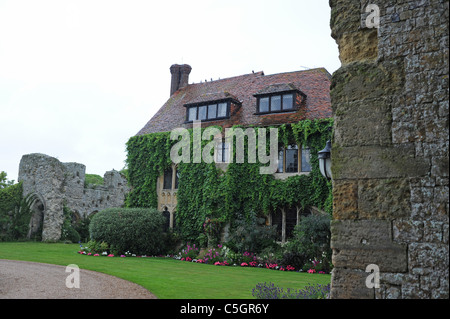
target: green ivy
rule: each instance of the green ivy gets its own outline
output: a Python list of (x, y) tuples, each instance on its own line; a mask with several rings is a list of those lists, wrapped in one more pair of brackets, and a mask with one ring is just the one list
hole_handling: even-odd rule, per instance
[(0, 188), (0, 241), (5, 241), (25, 239), (29, 228), (29, 224), (31, 216), (28, 199), (22, 197), (23, 191), (22, 182), (15, 184), (10, 184), (4, 188)]
[[(310, 147), (312, 171), (307, 175), (296, 175), (283, 180), (275, 179), (273, 175), (259, 174), (260, 163), (239, 163), (231, 162), (224, 173), (213, 163), (179, 163), (178, 168), (180, 175), (177, 196), (176, 223), (181, 236), (186, 240), (197, 242), (199, 235), (203, 234), (205, 220), (209, 219), (221, 222), (232, 221), (238, 214), (248, 219), (255, 215), (267, 215), (281, 207), (303, 207), (314, 206), (322, 209), (331, 214), (332, 206), (331, 184), (319, 172), (317, 154), (325, 145), (327, 140), (331, 138), (332, 119), (322, 119), (318, 120), (306, 120), (293, 124), (285, 124), (278, 127), (279, 143), (285, 146), (294, 143)], [(158, 198), (156, 188), (158, 177), (167, 169), (171, 167), (170, 148), (177, 142), (170, 139), (170, 132), (164, 132), (131, 137), (127, 143), (127, 155), (128, 178), (132, 191), (127, 195), (126, 203), (128, 207), (157, 207)], [(202, 141), (203, 146), (210, 141)], [(192, 144), (192, 129), (190, 131)]]

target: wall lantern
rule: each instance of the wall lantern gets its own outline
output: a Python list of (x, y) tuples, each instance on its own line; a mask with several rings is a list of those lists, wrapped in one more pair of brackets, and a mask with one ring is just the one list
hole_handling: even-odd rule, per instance
[(331, 142), (332, 141), (328, 140), (324, 149), (318, 152), (319, 165), (320, 171), (323, 176), (328, 179), (332, 179), (331, 170)]

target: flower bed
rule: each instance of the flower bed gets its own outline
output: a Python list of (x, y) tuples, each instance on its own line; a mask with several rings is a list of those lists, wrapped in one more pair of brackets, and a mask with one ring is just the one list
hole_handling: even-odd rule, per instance
[[(303, 272), (303, 269), (297, 269), (291, 265), (280, 265), (277, 263), (269, 262), (265, 262), (262, 257), (260, 257), (253, 253), (245, 251), (243, 254), (232, 252), (226, 247), (220, 244), (213, 248), (209, 249), (202, 254), (197, 255), (197, 258), (186, 256), (186, 252), (198, 252), (198, 249), (195, 249), (195, 244), (192, 248), (188, 243), (185, 249), (183, 248), (180, 253), (172, 257), (177, 260), (191, 262), (210, 264), (217, 266), (231, 266), (250, 267), (265, 268), (273, 270), (286, 271), (292, 271)], [(317, 260), (313, 260), (310, 264), (309, 269), (305, 272), (312, 274), (316, 273), (319, 274), (327, 274), (322, 270), (321, 262)]]
[[(194, 245), (187, 244), (177, 255), (163, 255), (155, 256), (139, 255), (133, 254), (128, 251), (123, 254), (115, 254), (108, 250), (99, 253), (98, 251), (94, 252), (90, 247), (83, 247), (80, 243), (80, 249), (77, 253), (90, 256), (102, 256), (113, 257), (118, 256), (122, 258), (129, 257), (138, 257), (142, 258), (149, 257), (162, 257), (171, 258), (182, 261), (216, 265), (217, 266), (231, 266), (248, 267), (263, 268), (282, 271), (292, 271), (303, 272), (303, 269), (297, 269), (291, 265), (280, 265), (277, 263), (269, 261), (267, 262), (261, 257), (253, 253), (245, 251), (243, 254), (232, 252), (226, 247), (220, 244), (216, 248), (211, 248), (200, 253), (199, 248)], [(312, 274), (326, 274), (326, 272), (322, 271), (321, 262), (315, 259), (309, 263), (307, 268), (310, 268), (305, 272)], [(101, 247), (106, 247), (106, 244)]]

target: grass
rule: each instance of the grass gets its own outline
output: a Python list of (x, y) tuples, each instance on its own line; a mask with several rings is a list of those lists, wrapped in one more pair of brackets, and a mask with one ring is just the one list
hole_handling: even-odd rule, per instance
[(103, 257), (103, 256), (96, 257), (77, 254), (79, 244), (48, 243), (26, 242), (15, 242), (13, 243), (0, 243), (0, 259), (20, 260), (54, 264), (66, 266), (70, 264), (76, 264), (81, 268), (100, 272), (116, 276), (141, 285), (162, 299), (252, 299), (252, 289), (260, 282), (272, 282), (281, 287), (288, 288), (303, 288), (310, 284), (330, 284), (331, 275), (279, 271), (262, 268), (255, 268), (209, 265), (180, 261), (169, 258)]

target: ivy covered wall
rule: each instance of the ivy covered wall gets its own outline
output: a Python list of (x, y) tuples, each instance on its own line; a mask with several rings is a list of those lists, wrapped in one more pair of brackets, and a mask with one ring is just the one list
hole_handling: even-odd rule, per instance
[[(318, 120), (305, 120), (297, 123), (278, 126), (278, 139), (281, 147), (291, 144), (305, 145), (310, 148), (312, 170), (309, 174), (292, 176), (282, 180), (267, 174), (260, 174), (259, 169), (262, 163), (236, 163), (232, 161), (224, 171), (216, 167), (215, 163), (179, 163), (178, 170), (180, 175), (177, 197), (176, 224), (183, 239), (195, 242), (199, 235), (203, 233), (203, 225), (207, 217), (219, 222), (231, 221), (238, 215), (249, 218), (253, 215), (267, 216), (281, 207), (317, 207), (331, 214), (332, 206), (331, 184), (320, 173), (316, 153), (324, 147), (327, 140), (331, 138), (332, 119), (320, 119)], [(170, 139), (170, 132), (163, 132), (131, 137), (127, 143), (127, 153), (128, 179), (132, 189), (126, 200), (127, 207), (157, 207), (158, 200), (157, 187), (157, 179), (167, 169), (171, 167), (170, 153), (171, 147), (178, 141)], [(202, 140), (203, 146), (210, 142)]]

